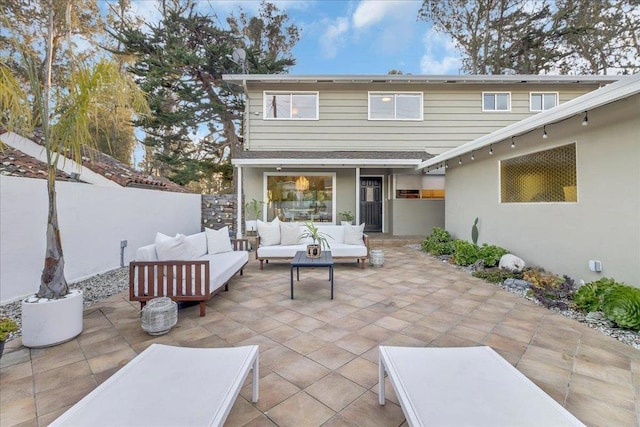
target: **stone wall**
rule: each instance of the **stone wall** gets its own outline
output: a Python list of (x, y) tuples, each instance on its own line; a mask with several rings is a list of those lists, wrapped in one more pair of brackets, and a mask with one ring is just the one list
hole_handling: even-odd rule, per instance
[(202, 206), (201, 225), (203, 231), (204, 228), (219, 229), (228, 226), (229, 228), (230, 236), (235, 237), (236, 233), (237, 216), (236, 201), (236, 195), (232, 194), (223, 194), (221, 195), (202, 195), (201, 202)]

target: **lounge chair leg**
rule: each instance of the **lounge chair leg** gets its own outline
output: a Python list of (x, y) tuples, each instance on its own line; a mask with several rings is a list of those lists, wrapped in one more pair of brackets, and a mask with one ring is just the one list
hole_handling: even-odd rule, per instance
[(243, 269), (240, 269), (240, 275), (243, 276)]
[(228, 291), (228, 283), (226, 283), (225, 286), (225, 291)]
[(205, 312), (206, 308), (205, 303), (204, 301), (200, 301), (199, 305), (200, 307), (200, 317), (204, 317), (205, 316)]
[(379, 399), (379, 404), (381, 405), (385, 405), (385, 393), (384, 372), (384, 366), (382, 360), (379, 360), (379, 385), (378, 389)]
[(259, 392), (259, 354), (257, 354), (254, 363), (253, 367), (252, 390), (252, 400), (253, 404), (258, 402)]
[(258, 260), (260, 261), (260, 270), (263, 270), (263, 261), (262, 259)]

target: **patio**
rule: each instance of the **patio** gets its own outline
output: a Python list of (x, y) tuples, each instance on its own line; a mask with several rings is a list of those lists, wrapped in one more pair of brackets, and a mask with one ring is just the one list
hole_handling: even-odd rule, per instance
[(430, 346), (460, 346), (489, 345), (588, 426), (640, 425), (640, 351), (472, 276), (407, 246), (385, 246), (385, 267), (360, 269), (356, 264), (335, 264), (335, 300), (330, 300), (326, 269), (305, 270), (296, 286), (296, 300), (289, 299), (289, 263), (269, 263), (262, 272), (253, 258), (242, 275), (231, 280), (229, 290), (210, 299), (205, 317), (198, 317), (198, 305), (180, 310), (178, 324), (167, 335), (152, 337), (141, 330), (138, 303), (130, 303), (125, 291), (85, 310), (84, 332), (76, 339), (54, 348), (31, 350), (20, 347), (20, 339), (7, 343), (0, 370), (1, 404), (1, 426), (45, 426), (152, 343), (199, 347), (223, 347), (253, 344), (260, 345), (260, 400), (251, 404), (251, 385), (245, 385), (226, 422), (230, 426), (403, 426), (404, 415), (387, 379), (387, 405), (377, 405), (377, 345)]

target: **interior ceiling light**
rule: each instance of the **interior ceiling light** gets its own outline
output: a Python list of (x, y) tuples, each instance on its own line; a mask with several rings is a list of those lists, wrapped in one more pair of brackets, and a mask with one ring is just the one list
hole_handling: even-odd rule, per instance
[(381, 99), (382, 102), (387, 102), (391, 101), (392, 98), (389, 96), (383, 96)]
[(588, 114), (586, 110), (584, 113), (584, 117), (582, 122), (582, 126), (587, 126), (588, 124)]
[(546, 124), (543, 129), (543, 133), (542, 137), (545, 139), (549, 138), (548, 137), (548, 135), (546, 129)]

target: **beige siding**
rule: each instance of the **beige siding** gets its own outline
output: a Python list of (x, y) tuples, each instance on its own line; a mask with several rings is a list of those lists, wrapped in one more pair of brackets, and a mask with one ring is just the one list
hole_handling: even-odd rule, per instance
[[(298, 149), (327, 150), (343, 150), (347, 149), (366, 150), (425, 150), (430, 153), (437, 154), (529, 116), (529, 95), (531, 91), (559, 92), (561, 103), (594, 89), (597, 85), (468, 85), (464, 84), (410, 85), (386, 85), (382, 87), (371, 85), (328, 84), (306, 85), (286, 84), (251, 88), (249, 92), (249, 131), (247, 148), (253, 150), (294, 150)], [(272, 89), (302, 91), (317, 90), (319, 94), (319, 120), (263, 120), (263, 91)], [(368, 91), (392, 91), (423, 92), (424, 121), (412, 121), (368, 120)], [(511, 112), (482, 112), (482, 92), (511, 92)]]
[[(479, 242), (500, 245), (510, 250), (531, 265), (538, 265), (558, 274), (567, 274), (577, 280), (591, 281), (603, 277), (610, 277), (640, 287), (640, 125), (640, 94), (630, 98), (589, 112), (589, 126), (581, 126), (581, 117), (575, 117), (558, 124), (548, 125), (549, 138), (544, 141), (538, 131), (517, 138), (517, 148), (511, 149), (507, 141), (493, 146), (495, 155), (490, 158), (486, 152), (476, 152), (476, 160), (460, 167), (453, 161), (446, 175), (446, 228), (456, 237), (470, 240), (470, 230), (475, 217), (479, 217)], [(499, 198), (499, 159), (577, 142), (578, 203), (565, 203), (501, 204)], [(602, 261), (603, 273), (590, 272), (588, 268), (588, 260)]]

